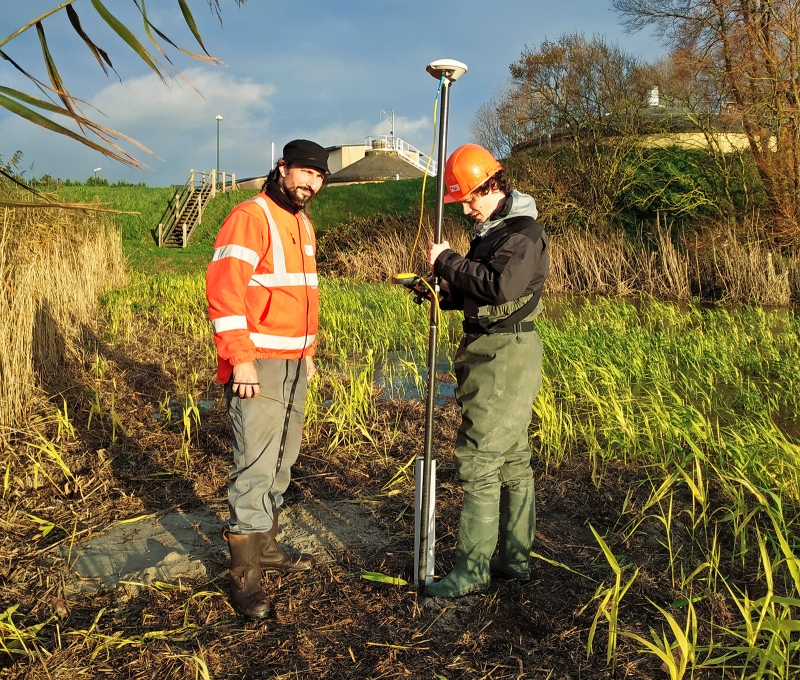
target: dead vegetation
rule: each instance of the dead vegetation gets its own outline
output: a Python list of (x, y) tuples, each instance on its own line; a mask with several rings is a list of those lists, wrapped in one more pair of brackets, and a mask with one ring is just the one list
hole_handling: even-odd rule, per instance
[[(417, 218), (392, 215), (381, 215), (375, 218), (353, 218), (338, 229), (329, 231), (320, 239), (320, 266), (329, 274), (369, 282), (385, 282), (395, 273), (411, 271), (427, 272), (427, 246), (433, 239), (433, 211), (426, 211), (421, 230)], [(469, 247), (469, 235), (457, 220), (445, 216), (443, 232), (453, 248), (465, 254)]]
[[(110, 221), (87, 212), (52, 209), (6, 209), (0, 215), (0, 361), (0, 446), (7, 444), (12, 431), (26, 426), (30, 413), (40, 410), (45, 396), (40, 388), (44, 385), (55, 386), (63, 376), (64, 365), (80, 359), (80, 340), (85, 330), (96, 327), (98, 298), (102, 291), (124, 280), (124, 272), (120, 234)], [(0, 194), (25, 201), (25, 195), (0, 186)]]
[[(682, 241), (673, 235), (671, 225), (661, 222), (656, 225), (654, 238), (632, 237), (619, 230), (591, 230), (567, 226), (549, 236), (551, 268), (544, 290), (553, 293), (585, 293), (629, 297), (645, 295), (662, 299), (685, 300), (694, 297), (710, 301), (743, 302), (782, 306), (800, 303), (800, 258), (771, 246), (756, 220), (738, 229), (728, 226), (708, 229), (703, 237), (688, 237)], [(423, 273), (428, 270), (425, 257), (428, 243), (432, 238), (431, 216), (427, 214), (421, 234), (417, 238), (417, 223), (411, 218), (384, 216), (376, 218), (354, 218), (340, 230), (327, 232), (320, 242), (321, 266), (328, 274), (366, 282), (385, 282), (395, 273), (410, 270)], [(446, 217), (444, 224), (444, 236), (455, 250), (464, 254), (469, 248), (469, 235), (462, 222)]]

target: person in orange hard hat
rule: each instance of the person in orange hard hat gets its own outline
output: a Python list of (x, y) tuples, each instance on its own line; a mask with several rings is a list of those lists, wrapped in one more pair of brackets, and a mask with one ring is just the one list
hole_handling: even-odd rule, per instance
[(529, 196), (509, 189), (503, 166), (488, 150), (474, 143), (456, 148), (445, 167), (446, 203), (457, 203), (475, 220), (475, 233), (468, 253), (463, 256), (451, 249), (449, 243), (429, 244), (429, 261), (434, 271), (444, 282), (442, 308), (464, 310), (463, 335), (453, 363), (457, 381), (456, 398), (463, 412), (456, 440), (455, 468), (464, 492), (454, 567), (446, 577), (425, 587), (425, 595), (455, 597), (479, 590), (489, 583), (491, 576), (530, 580), (529, 555), (535, 532), (535, 497), (528, 429), (532, 418), (532, 405), (541, 385), (542, 344), (532, 321), (542, 310), (541, 291), (550, 267), (547, 239), (539, 222), (535, 201)]
[(279, 513), (290, 478), (290, 471), (300, 449), (307, 382), (313, 377), (319, 304), (315, 233), (303, 207), (322, 187), (328, 172), (328, 151), (309, 140), (295, 140), (284, 146), (282, 158), (270, 173), (260, 194), (234, 207), (217, 236), (213, 257), (207, 271), (206, 290), (218, 357), (218, 382), (223, 382), (233, 437), (233, 462), (228, 489), (230, 520), (224, 535), (230, 549), (230, 599), (237, 612), (249, 618), (263, 618), (273, 611), (273, 603), (262, 587), (262, 569), (289, 572), (311, 570), (315, 564), (313, 558), (285, 548), (277, 542)]

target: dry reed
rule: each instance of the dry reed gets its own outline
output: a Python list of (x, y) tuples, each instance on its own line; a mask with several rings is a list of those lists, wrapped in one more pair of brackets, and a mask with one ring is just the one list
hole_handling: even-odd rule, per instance
[[(551, 268), (545, 290), (552, 293), (584, 293), (620, 296), (646, 295), (664, 299), (686, 300), (694, 296), (705, 299), (780, 305), (800, 303), (800, 258), (795, 254), (788, 256), (773, 248), (759, 236), (755, 226), (739, 233), (727, 228), (696, 243), (676, 243), (667, 224), (660, 222), (656, 225), (654, 245), (628, 236), (621, 231), (597, 232), (571, 227), (549, 237)], [(376, 219), (357, 218), (339, 230), (327, 233), (321, 241), (322, 267), (329, 274), (366, 282), (386, 282), (393, 273), (408, 270), (411, 250), (416, 234), (416, 222), (394, 216), (383, 216)], [(446, 218), (443, 233), (455, 250), (464, 254), (469, 246), (469, 235), (460, 222)], [(422, 274), (428, 270), (425, 255), (432, 231), (428, 216), (414, 252), (412, 270)]]
[[(59, 376), (64, 376), (64, 362), (77, 356), (83, 331), (95, 327), (99, 294), (108, 287), (121, 282), (124, 274), (120, 233), (107, 218), (86, 212), (31, 208), (27, 209), (5, 209), (0, 217), (0, 378), (0, 445), (8, 444), (14, 433), (26, 428), (40, 411), (46, 397), (45, 387), (56, 383)], [(15, 191), (15, 200), (25, 200)], [(0, 193), (11, 191), (0, 186)]]
[[(355, 218), (348, 224), (339, 229), (328, 232), (320, 239), (321, 265), (326, 272), (333, 275), (368, 282), (386, 282), (395, 273), (410, 271), (425, 273), (430, 269), (427, 263), (427, 247), (433, 236), (432, 215), (426, 212), (421, 231), (417, 239), (418, 222), (412, 218), (402, 218), (392, 215), (384, 215), (377, 218)], [(457, 252), (465, 253), (469, 246), (469, 235), (458, 221), (445, 217), (443, 228), (444, 237)]]

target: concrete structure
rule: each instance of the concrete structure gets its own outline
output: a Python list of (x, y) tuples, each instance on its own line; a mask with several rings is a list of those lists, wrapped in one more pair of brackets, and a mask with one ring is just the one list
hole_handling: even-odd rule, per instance
[(426, 173), (430, 176), (436, 176), (436, 161), (398, 137), (389, 136), (367, 137), (364, 145), (346, 145), (329, 147), (330, 184), (338, 184), (374, 182), (421, 177)]
[[(657, 147), (666, 148), (673, 146), (688, 149), (709, 149), (710, 141), (707, 135), (701, 132), (680, 132), (678, 133), (658, 133), (647, 135), (642, 138), (642, 144), (649, 148)], [(749, 141), (745, 133), (725, 132), (713, 132), (714, 146), (724, 153), (729, 153), (735, 151), (748, 151), (750, 147)], [(770, 139), (770, 149), (775, 151), (775, 137)]]
[(266, 180), (266, 176), (260, 176), (262, 177), (247, 178), (237, 182), (236, 189), (256, 189), (260, 190)]
[(362, 159), (330, 175), (328, 179), (328, 184), (345, 184), (379, 182), (422, 177), (426, 172), (404, 159), (395, 151), (387, 150), (368, 150)]
[(342, 169), (362, 159), (370, 147), (364, 144), (351, 144), (347, 145), (333, 146), (325, 148), (329, 152), (328, 165), (331, 174), (336, 173)]
[[(711, 146), (725, 153), (750, 150), (749, 140), (743, 131), (741, 122), (729, 115), (714, 115), (706, 122), (708, 132), (700, 132), (696, 113), (680, 107), (662, 104), (658, 88), (653, 86), (647, 96), (647, 106), (637, 113), (640, 131), (639, 143), (648, 148), (667, 148), (672, 146), (689, 149), (707, 149)], [(561, 128), (549, 134), (513, 146), (512, 153), (522, 152), (539, 147), (549, 148), (571, 143), (574, 134), (570, 129)], [(607, 137), (613, 137), (620, 134), (613, 118), (608, 118)], [(775, 139), (771, 138), (769, 144), (770, 149), (775, 150)]]
[[(328, 163), (330, 173), (329, 180), (330, 184), (373, 182), (421, 177), (426, 173), (435, 178), (437, 170), (437, 162), (397, 136), (390, 135), (366, 138), (364, 144), (349, 144), (326, 147), (329, 154)], [(259, 190), (263, 185), (267, 176), (259, 176), (236, 181), (236, 188), (240, 189)]]

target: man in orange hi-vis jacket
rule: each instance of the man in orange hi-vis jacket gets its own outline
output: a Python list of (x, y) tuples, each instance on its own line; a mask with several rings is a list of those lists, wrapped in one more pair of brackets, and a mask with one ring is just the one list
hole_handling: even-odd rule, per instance
[(314, 559), (277, 544), (279, 510), (290, 481), (290, 469), (300, 452), (307, 381), (313, 377), (319, 303), (315, 233), (302, 207), (320, 190), (328, 172), (326, 149), (309, 140), (294, 140), (284, 147), (283, 156), (256, 197), (236, 206), (223, 223), (207, 273), (206, 288), (218, 357), (218, 381), (224, 384), (233, 438), (233, 462), (228, 490), (230, 521), (224, 535), (230, 549), (231, 602), (238, 613), (249, 618), (265, 618), (275, 609), (272, 601), (262, 588), (262, 569), (289, 572), (313, 569)]

